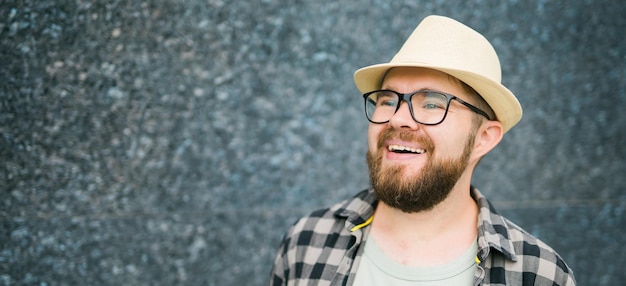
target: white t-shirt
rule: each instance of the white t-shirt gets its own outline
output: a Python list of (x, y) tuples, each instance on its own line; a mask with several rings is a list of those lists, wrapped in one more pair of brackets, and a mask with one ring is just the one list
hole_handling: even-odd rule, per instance
[(473, 285), (473, 279), (476, 268), (476, 264), (477, 242), (475, 241), (462, 255), (451, 262), (442, 265), (430, 267), (410, 267), (394, 261), (385, 255), (370, 236), (366, 242), (365, 247), (355, 279), (354, 285), (358, 286), (379, 285), (392, 285), (396, 286), (413, 285), (426, 285), (431, 286), (438, 285)]

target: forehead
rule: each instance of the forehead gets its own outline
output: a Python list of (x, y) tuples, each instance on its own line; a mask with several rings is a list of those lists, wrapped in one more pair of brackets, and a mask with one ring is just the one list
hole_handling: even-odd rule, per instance
[(422, 89), (433, 89), (456, 95), (460, 97), (464, 97), (465, 93), (459, 80), (445, 73), (433, 69), (410, 67), (397, 67), (389, 70), (383, 80), (381, 87), (383, 89), (391, 89), (403, 93), (407, 93)]

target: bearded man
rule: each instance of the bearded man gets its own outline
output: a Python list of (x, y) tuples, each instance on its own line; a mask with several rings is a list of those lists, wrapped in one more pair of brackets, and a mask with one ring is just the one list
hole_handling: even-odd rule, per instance
[(275, 260), (269, 285), (575, 285), (574, 273), (553, 249), (497, 213), (489, 201), (471, 185), (472, 174), (481, 158), (500, 142), (504, 134), (521, 119), (522, 109), (515, 95), (501, 84), (501, 70), (498, 57), (490, 43), (479, 33), (453, 19), (430, 15), (421, 22), (389, 63), (370, 66), (357, 70), (354, 76), (356, 85), (363, 94), (366, 117), (369, 121), (367, 158), (372, 188), (358, 194), (353, 198), (315, 212), (297, 221), (286, 234)]

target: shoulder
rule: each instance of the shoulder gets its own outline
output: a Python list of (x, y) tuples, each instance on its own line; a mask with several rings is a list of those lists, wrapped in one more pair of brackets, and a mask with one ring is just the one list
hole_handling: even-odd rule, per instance
[(499, 275), (506, 276), (505, 281), (523, 281), (524, 283), (532, 281), (537, 285), (576, 285), (573, 271), (566, 263), (562, 257), (551, 247), (516, 224), (503, 217), (509, 238), (508, 239), (513, 249), (513, 256), (510, 258), (496, 254), (492, 255), (492, 267), (490, 270), (492, 278)]
[(545, 243), (508, 219), (499, 214), (491, 203), (477, 190), (473, 188), (472, 193), (480, 208), (478, 236), (479, 250), (478, 257), (482, 261), (481, 266), (485, 268), (487, 281), (500, 283), (508, 285), (520, 282), (541, 285), (575, 285), (573, 271), (556, 251)]
[(284, 281), (314, 279), (310, 281), (317, 281), (323, 277), (327, 278), (333, 276), (344, 256), (355, 242), (351, 228), (356, 223), (363, 223), (363, 218), (373, 213), (373, 201), (368, 191), (363, 191), (352, 198), (335, 204), (329, 207), (314, 211), (296, 221), (289, 229), (284, 237), (275, 259), (272, 274), (272, 279), (275, 285), (282, 285)]
[(349, 230), (352, 224), (363, 223), (373, 211), (374, 200), (370, 196), (370, 192), (366, 190), (359, 193), (353, 197), (334, 204), (329, 207), (316, 210), (298, 219), (290, 228), (287, 233), (287, 237), (294, 236), (310, 236), (316, 234), (326, 236), (340, 232), (344, 229)]
[(573, 276), (573, 270), (568, 266), (564, 260), (554, 249), (519, 226), (507, 219), (507, 223), (511, 237), (518, 259), (524, 264), (526, 269), (536, 270), (536, 274), (550, 279), (565, 280), (569, 276)]

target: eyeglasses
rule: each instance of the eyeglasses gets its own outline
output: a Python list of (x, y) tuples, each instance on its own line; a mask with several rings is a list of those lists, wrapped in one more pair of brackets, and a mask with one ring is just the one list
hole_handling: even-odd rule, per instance
[(467, 107), (471, 110), (485, 117), (490, 120), (489, 116), (482, 110), (464, 101), (453, 95), (433, 90), (421, 90), (411, 93), (404, 94), (390, 90), (377, 90), (363, 94), (365, 105), (365, 112), (367, 117), (370, 122), (378, 124), (387, 123), (399, 109), (402, 101), (406, 101), (413, 119), (420, 124), (429, 125), (437, 125), (444, 121), (448, 112), (451, 100), (455, 100)]

